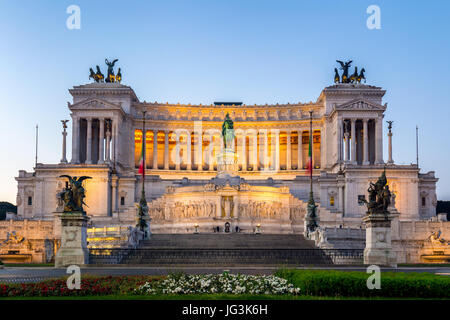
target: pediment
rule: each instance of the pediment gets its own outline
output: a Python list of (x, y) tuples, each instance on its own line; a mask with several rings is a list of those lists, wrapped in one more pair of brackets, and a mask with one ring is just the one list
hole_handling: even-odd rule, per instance
[(90, 98), (85, 100), (72, 104), (69, 103), (69, 109), (72, 110), (113, 110), (119, 110), (123, 112), (123, 111), (120, 104), (115, 104), (105, 100), (97, 98)]
[(358, 98), (337, 106), (335, 106), (335, 110), (340, 111), (382, 111), (386, 110), (387, 106), (385, 104), (384, 106), (373, 102), (366, 99)]

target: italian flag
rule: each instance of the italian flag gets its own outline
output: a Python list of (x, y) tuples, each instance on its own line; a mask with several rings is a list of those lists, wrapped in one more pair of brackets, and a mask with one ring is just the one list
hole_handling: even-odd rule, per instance
[(142, 174), (143, 177), (145, 174), (145, 167), (144, 150), (144, 144), (142, 140), (142, 148), (141, 152), (140, 163), (138, 173)]
[(310, 134), (309, 137), (309, 142), (308, 159), (308, 166), (307, 168), (310, 175), (311, 177), (312, 175), (313, 169), (312, 152), (312, 134)]

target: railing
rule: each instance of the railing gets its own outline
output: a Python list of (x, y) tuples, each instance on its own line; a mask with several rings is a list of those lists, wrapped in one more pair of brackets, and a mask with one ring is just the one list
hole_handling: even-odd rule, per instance
[(359, 264), (363, 264), (363, 250), (359, 249), (263, 249), (259, 248), (251, 249), (246, 248), (220, 249), (209, 248), (207, 249), (189, 248), (169, 249), (164, 248), (140, 249), (125, 248), (121, 249), (115, 248), (90, 249), (90, 264), (140, 264), (163, 265), (231, 265), (259, 264), (262, 265), (330, 265), (337, 264), (342, 265)]

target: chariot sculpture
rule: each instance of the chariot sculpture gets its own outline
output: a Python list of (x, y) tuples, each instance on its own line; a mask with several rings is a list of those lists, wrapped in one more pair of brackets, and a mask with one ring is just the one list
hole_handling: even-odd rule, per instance
[(349, 76), (349, 69), (353, 61), (351, 60), (344, 62), (339, 60), (335, 60), (341, 65), (340, 69), (343, 70), (342, 76), (340, 76), (337, 68), (334, 68), (335, 73), (334, 78), (334, 82), (337, 83), (360, 83), (363, 79), (365, 83), (366, 81), (365, 74), (365, 70), (363, 67), (360, 71), (360, 73), (358, 73), (358, 69), (356, 66), (353, 74)]
[(115, 75), (114, 68), (115, 63), (119, 60), (115, 59), (111, 62), (107, 60), (109, 59), (105, 59), (105, 63), (107, 66), (107, 75), (105, 79), (105, 77), (101, 71), (99, 66), (97, 64), (96, 68), (96, 72), (94, 72), (93, 68), (90, 68), (90, 72), (89, 79), (93, 79), (94, 81), (98, 83), (102, 82), (113, 83), (117, 82), (120, 83), (122, 79), (121, 68), (118, 69), (118, 71), (117, 75)]

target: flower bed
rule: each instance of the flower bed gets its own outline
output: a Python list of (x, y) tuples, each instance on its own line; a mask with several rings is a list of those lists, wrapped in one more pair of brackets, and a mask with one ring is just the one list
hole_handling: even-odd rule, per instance
[(117, 276), (115, 277), (110, 276), (106, 277), (82, 277), (79, 289), (68, 290), (66, 279), (61, 279), (49, 280), (36, 283), (12, 284), (0, 284), (0, 297), (28, 297), (51, 296), (89, 296), (129, 294), (133, 293), (135, 288), (145, 283), (150, 283), (160, 278), (144, 276)]
[(185, 274), (171, 275), (161, 281), (145, 283), (135, 290), (135, 294), (246, 294), (257, 295), (261, 294), (268, 295), (274, 295), (287, 294), (296, 295), (300, 293), (300, 289), (295, 287), (286, 280), (272, 275), (268, 276), (239, 275), (224, 273), (219, 275), (214, 275), (210, 274), (204, 275), (189, 275)]

